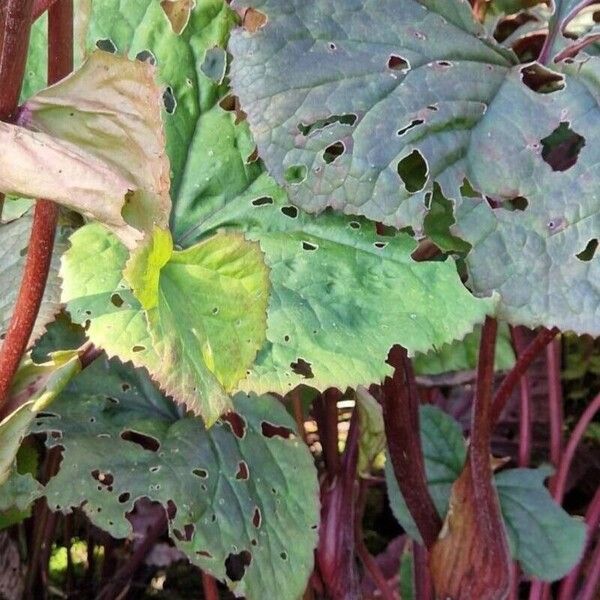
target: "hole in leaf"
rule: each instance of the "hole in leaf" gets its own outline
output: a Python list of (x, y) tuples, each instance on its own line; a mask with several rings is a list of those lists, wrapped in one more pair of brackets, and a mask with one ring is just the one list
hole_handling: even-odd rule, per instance
[(146, 49), (141, 51), (136, 55), (136, 59), (141, 62), (146, 62), (152, 65), (156, 65), (156, 59), (153, 53), (149, 50)]
[(177, 513), (177, 507), (173, 501), (174, 500), (168, 500), (167, 502), (166, 509), (167, 515), (170, 520), (174, 519)]
[(387, 243), (385, 242), (376, 242), (373, 244), (375, 248), (381, 249), (385, 248), (387, 245)]
[(183, 526), (185, 527), (183, 532), (177, 529), (174, 529), (173, 532), (175, 536), (179, 541), (183, 541), (190, 542), (192, 539), (195, 529), (195, 524), (187, 524)]
[(123, 392), (127, 392), (130, 388), (131, 387), (128, 383), (123, 383), (121, 386), (121, 390), (122, 388)]
[(230, 553), (225, 561), (226, 575), (232, 581), (240, 581), (244, 576), (246, 568), (250, 565), (252, 558), (251, 552), (244, 550), (237, 554)]
[(415, 127), (416, 127), (424, 123), (424, 119), (414, 119), (411, 123), (403, 128), (398, 130), (397, 133), (398, 136), (402, 136)]
[(519, 196), (507, 201), (506, 204), (514, 210), (520, 211), (524, 211), (529, 207), (529, 203), (526, 197)]
[(452, 63), (448, 61), (442, 60), (438, 61), (437, 60), (436, 64), (441, 67), (447, 68), (452, 66)]
[(121, 433), (120, 437), (124, 440), (138, 445), (147, 450), (155, 452), (159, 450), (160, 444), (158, 440), (150, 436), (131, 430), (126, 430)]
[(332, 124), (337, 123), (345, 125), (353, 126), (357, 119), (357, 114), (348, 113), (347, 114), (333, 115), (324, 119), (320, 119), (309, 124), (299, 123), (297, 126), (302, 135), (307, 136), (315, 131), (321, 130)]
[(333, 42), (329, 42), (328, 45), (329, 50), (333, 51), (337, 50), (337, 45)]
[(165, 109), (168, 114), (172, 114), (176, 111), (177, 102), (172, 89), (169, 85), (165, 90), (163, 94), (163, 104)]
[(250, 164), (255, 162), (259, 159), (259, 154), (258, 147), (255, 147), (251, 154), (246, 158), (246, 164)]
[(211, 311), (213, 315), (217, 315), (219, 312), (219, 308), (217, 307), (213, 307), (212, 311)]
[(287, 205), (289, 206), (284, 206), (281, 208), (281, 212), (288, 217), (293, 219), (297, 218), (298, 214), (298, 210), (295, 206)]
[(132, 352), (141, 352), (147, 349), (143, 346), (139, 345), (136, 345), (132, 347)]
[(388, 59), (387, 64), (388, 69), (396, 71), (406, 71), (410, 70), (410, 66), (407, 60), (400, 56), (399, 55), (391, 54)]
[(122, 306), (124, 302), (122, 298), (118, 293), (114, 293), (111, 297), (111, 302), (114, 306), (118, 308)]
[(282, 552), (281, 551), (280, 556), (282, 559), (283, 560), (287, 560), (288, 558), (288, 556), (286, 552)]
[(111, 39), (100, 39), (96, 41), (96, 47), (101, 50), (107, 52), (112, 53), (116, 53), (117, 49), (116, 45), (115, 45)]
[(305, 165), (294, 165), (287, 168), (285, 172), (284, 177), (287, 182), (291, 184), (298, 184), (302, 182), (306, 179), (307, 169)]
[(249, 471), (247, 463), (244, 461), (240, 461), (238, 464), (238, 470), (236, 474), (236, 479), (239, 480), (248, 480), (249, 478)]
[(409, 193), (414, 193), (423, 189), (427, 180), (428, 170), (427, 164), (423, 156), (418, 150), (414, 150), (413, 152), (399, 161), (397, 168), (398, 173), (403, 182), (406, 189)]
[(303, 241), (302, 244), (302, 248), (305, 250), (310, 251), (314, 251), (318, 249), (318, 245), (305, 241)]
[(108, 487), (112, 485), (114, 481), (114, 478), (112, 474), (107, 472), (103, 472), (97, 469), (91, 472), (92, 477), (96, 480), (103, 486)]
[(125, 503), (129, 500), (131, 496), (129, 492), (123, 492), (125, 493), (121, 493), (118, 498), (119, 503)]
[(599, 245), (599, 241), (596, 237), (595, 239), (590, 239), (584, 250), (577, 254), (576, 256), (580, 261), (587, 262), (591, 261), (593, 259)]
[(537, 63), (525, 66), (521, 70), (521, 79), (524, 84), (532, 90), (538, 93), (544, 94), (551, 93), (562, 90), (565, 86), (564, 76), (549, 69)]
[(257, 507), (256, 506), (253, 515), (252, 522), (255, 528), (260, 528), (262, 520), (261, 512), (259, 508)]
[(235, 96), (230, 94), (224, 97), (219, 103), (220, 107), (227, 112), (234, 112), (236, 116), (235, 123), (236, 125), (243, 121), (247, 117), (246, 113), (242, 110), (239, 103), (239, 99)]
[(291, 362), (290, 366), (293, 372), (304, 377), (304, 378), (309, 379), (314, 377), (311, 367), (311, 363), (306, 361), (299, 357), (296, 362)]
[(330, 164), (334, 162), (338, 157), (344, 154), (346, 148), (342, 141), (337, 141), (326, 148), (323, 154), (323, 158), (325, 163)]
[(282, 426), (275, 425), (264, 420), (261, 424), (261, 430), (263, 435), (268, 438), (272, 438), (277, 436), (286, 439), (290, 439), (294, 435), (292, 430), (286, 427)]
[(197, 468), (192, 471), (192, 473), (196, 476), (204, 479), (208, 478), (208, 472), (204, 469)]
[(542, 147), (542, 158), (555, 171), (565, 171), (575, 165), (578, 159), (580, 151), (585, 145), (585, 139), (580, 135), (573, 131), (566, 122), (561, 122), (559, 126), (548, 136), (541, 140)]
[(245, 420), (236, 412), (231, 411), (221, 416), (221, 419), (227, 423), (230, 427), (235, 436), (241, 439), (243, 438), (245, 434), (246, 424)]
[(274, 202), (272, 197), (265, 196), (253, 200), (251, 205), (258, 206), (270, 205)]
[(253, 8), (248, 8), (243, 16), (242, 22), (242, 26), (247, 32), (254, 33), (260, 29), (265, 26), (268, 20), (267, 16), (263, 13)]
[(361, 228), (361, 226), (359, 222), (353, 221), (349, 223), (349, 225), (350, 227), (357, 230)]
[(198, 550), (197, 552), (196, 550), (196, 555), (207, 558), (213, 558), (212, 554), (205, 550)]

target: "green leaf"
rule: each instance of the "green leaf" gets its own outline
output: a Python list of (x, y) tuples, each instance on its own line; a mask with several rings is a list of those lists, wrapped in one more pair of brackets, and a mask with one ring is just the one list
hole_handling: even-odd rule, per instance
[(171, 191), (173, 202), (172, 227), (176, 242), (179, 234), (196, 221), (195, 214), (202, 200), (233, 197), (245, 188), (261, 169), (257, 163), (246, 164), (245, 160), (253, 152), (254, 145), (246, 127), (234, 127), (234, 117), (217, 104), (228, 88), (210, 78), (215, 74), (208, 66), (220, 48), (225, 48), (230, 28), (236, 23), (236, 15), (223, 0), (197, 0), (189, 15), (189, 20), (181, 33), (177, 34), (166, 17), (164, 7), (174, 4), (157, 0), (139, 0), (135, 2), (122, 2), (118, 0), (93, 0), (86, 47), (91, 51), (99, 46), (114, 48), (116, 52), (156, 63), (157, 75), (163, 87), (168, 112), (164, 112), (164, 122), (172, 174)]
[(224, 206), (206, 206), (204, 216), (186, 238), (190, 240), (224, 228), (243, 231), (248, 239), (258, 241), (269, 267), (272, 287), (267, 324), (267, 343), (259, 353), (254, 367), (242, 386), (247, 390), (287, 392), (301, 382), (320, 389), (354, 387), (381, 381), (392, 370), (385, 362), (389, 350), (395, 343), (402, 344), (412, 354), (425, 351), (462, 337), (494, 310), (495, 299), (476, 299), (463, 287), (452, 259), (441, 262), (414, 262), (410, 256), (417, 244), (405, 233), (388, 236), (376, 235), (374, 224), (364, 219), (352, 219), (329, 213), (314, 217), (289, 204), (285, 192), (266, 174), (259, 178), (242, 194)]
[[(16, 302), (24, 269), (33, 219), (32, 214), (27, 214), (9, 223), (0, 223), (0, 288), (2, 292), (0, 296), (0, 340), (4, 339)], [(58, 275), (60, 256), (66, 247), (65, 238), (67, 231), (65, 227), (60, 227), (57, 233), (50, 270), (41, 305), (29, 343), (30, 346), (43, 332), (46, 326), (60, 310), (60, 283)]]
[(0, 422), (0, 486), (9, 478), (17, 452), (36, 414), (49, 406), (66, 385), (81, 369), (78, 352), (74, 351), (55, 352), (47, 363), (36, 364), (28, 357), (23, 360), (12, 382), (7, 401), (7, 407), (18, 407)]
[(364, 477), (369, 477), (373, 463), (376, 459), (385, 449), (386, 443), (382, 408), (375, 398), (364, 387), (359, 386), (356, 391), (356, 408), (358, 412), (360, 436), (359, 441), (358, 472), (359, 476)]
[[(553, 327), (597, 336), (600, 332), (599, 255), (593, 255), (600, 228), (600, 203), (593, 175), (600, 147), (596, 130), (600, 82), (600, 59), (583, 56), (573, 64), (553, 64), (553, 71), (536, 63), (514, 66), (510, 56), (487, 38), (473, 21), (467, 2), (407, 1), (400, 6), (389, 0), (348, 10), (346, 0), (322, 0), (316, 4), (278, 0), (238, 1), (236, 7), (252, 6), (266, 15), (266, 24), (255, 33), (237, 29), (231, 40), (233, 87), (246, 111), (262, 157), (278, 181), (288, 185), (292, 201), (314, 212), (329, 206), (399, 227), (411, 225), (417, 234), (422, 232), (424, 215), (436, 186), (458, 208), (452, 233), (474, 246), (467, 258), (471, 286), (479, 296), (498, 290), (501, 296), (500, 317), (514, 324)], [(460, 192), (466, 180), (482, 197), (473, 199)], [(557, 145), (555, 133), (568, 128), (568, 139)], [(440, 245), (450, 248), (449, 240), (437, 234)], [(521, 211), (516, 201), (524, 198), (528, 207)], [(484, 197), (493, 199), (494, 209)]]
[(511, 469), (500, 472), (495, 477), (498, 494), (513, 553), (518, 559), (525, 572), (545, 581), (556, 581), (565, 576), (580, 560), (583, 552), (586, 536), (586, 528), (583, 521), (569, 516), (552, 498), (544, 483), (545, 479), (553, 473), (551, 467), (541, 467), (537, 469)]
[[(600, 59), (590, 58), (585, 62), (564, 66), (564, 88), (550, 93), (537, 93), (522, 83), (520, 72), (514, 71), (506, 79), (472, 138), (469, 153), (471, 160), (471, 182), (488, 196), (505, 200), (520, 197), (527, 199), (526, 210), (492, 209), (486, 201), (471, 199), (465, 200), (459, 210), (455, 230), (473, 246), (467, 260), (471, 286), (479, 295), (496, 289), (500, 294), (499, 316), (513, 323), (536, 327), (540, 325), (594, 335), (600, 335), (600, 254), (593, 255), (593, 243), (600, 230), (600, 203), (593, 174), (600, 149), (596, 132), (599, 113), (597, 99), (600, 93)], [(567, 144), (551, 146), (551, 137), (567, 131)], [(506, 118), (506, 108), (510, 106), (510, 124), (505, 127), (499, 126)], [(496, 155), (500, 160), (477, 160)], [(591, 256), (584, 252), (591, 247)]]
[(160, 117), (160, 92), (154, 81), (152, 66), (97, 51), (73, 75), (31, 97), (22, 108), (17, 125), (0, 123), (0, 135), (3, 169), (0, 175), (0, 190), (5, 193), (30, 197), (43, 197), (65, 205), (109, 226), (131, 247), (141, 236), (140, 231), (151, 231), (153, 226), (167, 225), (171, 204), (169, 194), (169, 169)]
[[(268, 292), (268, 273), (258, 245), (246, 241), (238, 234), (218, 234), (183, 251), (174, 251), (165, 264), (171, 245), (163, 232), (155, 247), (158, 256), (154, 257), (142, 245), (127, 270), (131, 283), (125, 282), (122, 275), (128, 256), (126, 248), (113, 236), (97, 225), (88, 225), (71, 236), (72, 247), (65, 253), (61, 274), (64, 283), (62, 299), (75, 322), (88, 324), (87, 333), (91, 340), (110, 354), (147, 368), (165, 391), (203, 417), (209, 425), (231, 404), (225, 392), (235, 389), (237, 382), (245, 376), (264, 341)], [(164, 265), (151, 279), (157, 287), (152, 293), (148, 292), (149, 273), (143, 266), (148, 261)], [(132, 283), (150, 309), (145, 312), (130, 287)]]
[[(434, 376), (459, 371), (470, 371), (476, 369), (482, 327), (478, 326), (473, 332), (467, 334), (464, 339), (443, 346), (437, 350), (433, 350), (425, 354), (416, 355), (413, 362), (415, 371), (418, 375)], [(495, 371), (507, 371), (514, 365), (515, 358), (508, 327), (500, 326), (496, 342)]]
[[(466, 445), (460, 428), (454, 419), (436, 407), (429, 405), (423, 405), (420, 410), (420, 418), (421, 440), (425, 461), (425, 467), (429, 490), (438, 512), (442, 517), (447, 513), (452, 483), (457, 479), (461, 472), (466, 458)], [(421, 543), (421, 538), (398, 486), (392, 467), (391, 462), (388, 457), (385, 464), (385, 473), (390, 505), (395, 517), (405, 530), (409, 536)]]
[[(495, 475), (495, 483), (513, 557), (520, 562), (523, 569), (529, 574), (545, 581), (554, 581), (560, 579), (580, 560), (585, 541), (585, 526), (581, 520), (569, 516), (552, 498), (543, 481), (553, 472), (548, 466), (535, 469), (508, 469)], [(451, 486), (461, 473), (466, 455), (466, 449), (459, 425), (448, 415), (433, 406), (422, 406), (421, 411), (421, 437), (425, 458), (427, 478), (430, 492), (440, 515), (444, 516), (447, 512)], [(391, 507), (397, 519), (410, 536), (420, 542), (420, 537), (399, 489), (389, 459), (386, 463), (386, 478)]]
[[(233, 400), (237, 413), (206, 430), (199, 418), (180, 417), (177, 406), (158, 393), (142, 370), (134, 371), (116, 361), (99, 360), (84, 370), (52, 407), (53, 416), (39, 416), (33, 431), (59, 433), (47, 437), (47, 445), (64, 447), (60, 471), (47, 485), (45, 492), (50, 508), (66, 512), (79, 506), (94, 523), (118, 539), (132, 534), (127, 516), (137, 500), (143, 497), (177, 509), (169, 511), (169, 529), (175, 544), (198, 566), (227, 583), (237, 593), (251, 599), (274, 598), (296, 600), (303, 591), (312, 568), (319, 516), (317, 476), (309, 450), (294, 433), (294, 422), (275, 398), (239, 395)], [(227, 576), (244, 576), (234, 582)]]
[(446, 197), (459, 200), (461, 186), (469, 168), (465, 158), (472, 130), (477, 127), (513, 62), (510, 54), (486, 37), (483, 28), (473, 20), (469, 3), (432, 0), (383, 0), (375, 4), (353, 3), (351, 10), (346, 0), (321, 0), (316, 3), (281, 0), (238, 0), (232, 4), (240, 10), (250, 6), (267, 16), (266, 24), (255, 33), (239, 30), (233, 32), (229, 48), (233, 56), (231, 71), (233, 87), (246, 113), (263, 159), (279, 183), (288, 182), (291, 201), (315, 213), (328, 206), (398, 227), (410, 226), (420, 231), (427, 201), (436, 180)]

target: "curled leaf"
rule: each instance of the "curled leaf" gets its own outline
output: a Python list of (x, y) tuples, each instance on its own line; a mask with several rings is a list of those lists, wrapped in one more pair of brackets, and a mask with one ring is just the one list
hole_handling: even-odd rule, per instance
[(143, 231), (150, 231), (154, 225), (166, 227), (170, 210), (169, 183), (169, 168), (161, 120), (162, 94), (154, 79), (153, 66), (103, 52), (96, 52), (71, 76), (33, 96), (23, 106), (17, 125), (0, 124), (0, 191), (28, 197), (42, 197), (55, 201), (107, 225), (131, 248), (140, 239)]

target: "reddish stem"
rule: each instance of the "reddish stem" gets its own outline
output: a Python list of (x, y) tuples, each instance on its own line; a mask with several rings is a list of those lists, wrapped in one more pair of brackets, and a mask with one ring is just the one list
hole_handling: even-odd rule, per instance
[[(600, 524), (600, 488), (598, 488), (586, 512), (585, 519), (587, 527), (587, 534), (586, 545), (583, 555), (584, 557), (592, 544), (596, 533)], [(583, 563), (583, 558), (573, 569), (563, 581), (560, 588), (559, 600), (572, 600), (575, 596), (575, 588), (581, 572)], [(600, 540), (597, 544), (600, 545)]]
[[(519, 438), (518, 463), (520, 467), (524, 467), (528, 466), (531, 456), (531, 412), (530, 389), (529, 379), (525, 373), (520, 378), (519, 382), (520, 392), (520, 405)], [(525, 350), (525, 342), (522, 329), (519, 327), (511, 327), (510, 330), (514, 348), (518, 358)]]
[(202, 581), (204, 600), (219, 600), (219, 594), (217, 584), (215, 578), (208, 574), (202, 571)]
[(434, 505), (427, 486), (423, 453), (421, 444), (419, 420), (419, 398), (413, 371), (405, 349), (395, 345), (390, 352), (388, 362), (395, 370), (392, 378), (386, 378), (383, 387), (383, 407), (385, 430), (389, 454), (395, 476), (406, 503), (427, 548), (434, 544), (442, 527), (442, 521)]
[(415, 597), (419, 600), (430, 600), (433, 596), (433, 588), (427, 562), (427, 550), (421, 545), (413, 541), (413, 549), (415, 593)]
[(560, 363), (561, 359), (560, 354), (560, 342), (554, 339), (553, 342), (546, 347), (548, 382), (549, 387), (548, 392), (548, 400), (550, 427), (550, 461), (556, 468), (561, 461), (562, 445), (563, 413), (562, 406), (562, 392), (560, 368)]
[(558, 469), (552, 482), (551, 487), (555, 499), (560, 505), (565, 493), (568, 474), (577, 448), (583, 437), (587, 428), (597, 412), (600, 411), (600, 394), (598, 394), (590, 404), (586, 408), (582, 414), (573, 431), (560, 461)]
[[(25, 266), (17, 300), (0, 354), (0, 418), (5, 417), (6, 401), (12, 380), (29, 342), (42, 300), (50, 267), (59, 208), (53, 203), (46, 200), (39, 200), (36, 204)], [(49, 46), (48, 57), (48, 82), (52, 84), (66, 76), (73, 68), (73, 0), (60, 0), (49, 10), (48, 33)]]
[(0, 5), (0, 120), (9, 121), (14, 115), (17, 108), (26, 65), (30, 31), (33, 0), (3, 0)]
[(600, 575), (600, 542), (597, 543), (592, 555), (589, 566), (589, 575), (584, 584), (583, 589), (579, 597), (579, 600), (597, 600), (598, 598)]
[(53, 4), (57, 3), (57, 0), (33, 0), (32, 22), (36, 20), (45, 12), (51, 8)]
[(491, 411), (490, 418), (492, 424), (496, 422), (502, 413), (507, 402), (519, 381), (526, 372), (530, 365), (559, 332), (557, 328), (550, 330), (543, 328), (530, 344), (525, 349), (518, 359), (513, 368), (503, 380), (495, 395)]
[(325, 391), (315, 403), (314, 409), (318, 427), (319, 434), (319, 438), (323, 451), (323, 456), (326, 468), (330, 477), (335, 476), (341, 470), (341, 464), (338, 445), (338, 413), (337, 402), (340, 398), (341, 394), (338, 390), (333, 388)]

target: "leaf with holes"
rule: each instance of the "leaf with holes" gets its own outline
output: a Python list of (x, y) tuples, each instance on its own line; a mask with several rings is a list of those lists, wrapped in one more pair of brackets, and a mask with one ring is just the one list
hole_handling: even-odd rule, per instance
[[(0, 288), (2, 292), (0, 296), (0, 347), (6, 334), (18, 294), (26, 258), (33, 219), (32, 214), (27, 214), (9, 223), (0, 223)], [(66, 248), (66, 235), (69, 230), (61, 225), (57, 233), (49, 274), (40, 309), (29, 342), (29, 346), (43, 333), (46, 326), (60, 310), (60, 283), (58, 275), (60, 256)]]
[(232, 391), (251, 365), (265, 338), (268, 291), (268, 272), (258, 245), (244, 240), (239, 234), (218, 234), (183, 251), (173, 251), (168, 232), (157, 230), (148, 243), (140, 246), (126, 267), (127, 250), (114, 236), (95, 225), (88, 225), (71, 236), (72, 247), (65, 254), (61, 275), (64, 281), (63, 298), (73, 319), (81, 324), (89, 321), (88, 334), (91, 340), (112, 354), (147, 368), (163, 389), (196, 413), (202, 415), (209, 426), (231, 403), (225, 391)]
[[(359, 3), (353, 11), (341, 0), (323, 0), (316, 5), (278, 0), (242, 1), (234, 3), (241, 8), (251, 4), (266, 16), (263, 26), (255, 32), (236, 30), (229, 45), (233, 55), (232, 80), (268, 167), (280, 182), (287, 182), (293, 201), (315, 212), (329, 206), (398, 226), (410, 225), (419, 232), (436, 187), (458, 207), (453, 232), (474, 246), (467, 258), (473, 289), (484, 296), (497, 289), (501, 296), (500, 316), (510, 322), (535, 327), (541, 325), (597, 335), (600, 331), (600, 259), (594, 254), (598, 239), (600, 206), (593, 174), (600, 146), (594, 127), (598, 108), (600, 59), (584, 57), (576, 63), (555, 65), (553, 70), (536, 63), (514, 66), (508, 54), (484, 37), (465, 2), (406, 1), (399, 7), (393, 0), (377, 3), (377, 11)], [(491, 201), (465, 196), (465, 188), (476, 190)]]
[(44, 492), (51, 509), (67, 511), (83, 504), (82, 510), (97, 525), (119, 539), (132, 533), (127, 516), (140, 497), (160, 502), (168, 513), (170, 534), (178, 548), (187, 554), (191, 561), (229, 585), (238, 594), (256, 600), (267, 597), (294, 600), (301, 595), (311, 571), (319, 517), (317, 476), (309, 450), (295, 435), (293, 421), (279, 402), (271, 397), (238, 395), (234, 400), (235, 413), (230, 413), (207, 431), (199, 418), (180, 417), (178, 407), (159, 394), (142, 370), (134, 371), (117, 362), (100, 359), (76, 378), (52, 407), (54, 415), (36, 418), (34, 431), (49, 433), (47, 444), (64, 448), (60, 471), (48, 484)]
[[(494, 479), (513, 557), (519, 561), (523, 570), (529, 574), (545, 581), (554, 581), (562, 578), (580, 559), (585, 540), (585, 525), (579, 520), (570, 516), (553, 500), (543, 482), (551, 473), (551, 469), (542, 467), (537, 469), (508, 469), (495, 475)], [(421, 421), (421, 434), (429, 489), (440, 516), (447, 513), (452, 483), (460, 476), (466, 456), (466, 447), (459, 425), (449, 416), (433, 406), (423, 406), (420, 411)], [(386, 463), (386, 478), (392, 511), (407, 533), (416, 540), (421, 539), (397, 484), (388, 459)]]
[(225, 202), (244, 189), (261, 171), (260, 165), (251, 158), (255, 146), (246, 126), (236, 127), (235, 101), (232, 97), (224, 98), (228, 88), (222, 82), (226, 57), (223, 50), (227, 42), (230, 28), (236, 23), (236, 15), (223, 0), (204, 0), (196, 2), (188, 13), (191, 3), (186, 0), (139, 0), (135, 2), (120, 2), (116, 0), (94, 0), (86, 40), (88, 52), (98, 47), (155, 64), (157, 76), (163, 88), (164, 124), (172, 173), (171, 194), (173, 202), (172, 227), (175, 240), (197, 221), (196, 215), (204, 202)]
[[(471, 285), (476, 292), (484, 294), (496, 289), (500, 294), (499, 316), (511, 322), (534, 327), (541, 325), (595, 335), (600, 334), (600, 256), (596, 251), (600, 228), (600, 204), (594, 172), (600, 155), (600, 137), (597, 133), (600, 65), (600, 59), (590, 58), (584, 62), (563, 66), (563, 74), (532, 71), (538, 83), (550, 84), (552, 91), (543, 94), (524, 85), (520, 73), (514, 72), (506, 78), (486, 116), (472, 137), (469, 154), (472, 158), (471, 182), (489, 196), (504, 201), (502, 207), (492, 208), (488, 202), (466, 198), (458, 212), (454, 231), (473, 245), (467, 261)], [(505, 110), (512, 106), (509, 123)]]
[(48, 407), (68, 383), (81, 369), (78, 353), (74, 351), (53, 352), (48, 362), (41, 364), (36, 364), (28, 357), (23, 360), (12, 382), (5, 409), (11, 411), (0, 423), (0, 486), (8, 479), (16, 456), (22, 441), (37, 413)]
[(205, 213), (189, 236), (189, 240), (200, 238), (220, 229), (243, 230), (246, 237), (259, 243), (269, 267), (272, 288), (267, 323), (267, 340), (242, 386), (245, 390), (287, 392), (301, 382), (323, 390), (332, 386), (343, 388), (380, 382), (392, 370), (385, 360), (392, 345), (400, 343), (412, 354), (427, 351), (463, 337), (494, 310), (495, 299), (476, 299), (463, 287), (452, 259), (441, 262), (416, 262), (410, 257), (417, 244), (405, 233), (386, 236), (377, 235), (374, 224), (364, 219), (353, 219), (333, 214), (314, 217), (289, 204), (285, 192), (265, 173), (233, 201), (222, 207), (204, 206)]
[(279, 0), (239, 0), (232, 4), (241, 11), (250, 5), (267, 18), (257, 31), (235, 30), (230, 43), (233, 60), (231, 70), (233, 87), (247, 116), (262, 156), (274, 178), (290, 187), (291, 201), (315, 213), (329, 206), (399, 227), (410, 226), (419, 231), (435, 180), (448, 198), (460, 199), (460, 187), (468, 173), (467, 153), (472, 129), (476, 128), (514, 61), (510, 54), (485, 37), (484, 29), (473, 20), (468, 3), (430, 0), (384, 0), (375, 4), (330, 0), (313, 3)]

